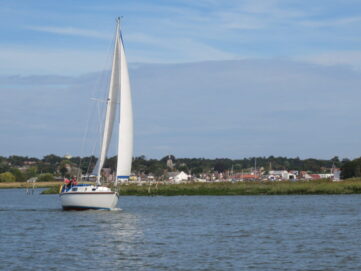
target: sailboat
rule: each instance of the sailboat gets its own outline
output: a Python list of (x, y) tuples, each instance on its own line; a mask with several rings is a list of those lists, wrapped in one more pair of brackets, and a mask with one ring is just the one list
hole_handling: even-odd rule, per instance
[[(120, 18), (116, 19), (116, 30), (112, 66), (109, 89), (106, 105), (106, 109), (102, 139), (100, 147), (100, 153), (97, 165), (97, 177), (95, 185), (85, 184), (81, 184), (68, 187), (64, 186), (61, 191), (60, 196), (61, 205), (64, 210), (102, 209), (110, 210), (116, 207), (119, 197), (118, 193), (113, 191), (107, 187), (101, 185), (101, 172), (110, 144), (116, 113), (119, 112), (119, 119), (118, 156), (115, 183), (123, 182), (129, 179), (131, 169), (133, 150), (133, 120), (131, 91), (127, 64), (120, 27)], [(120, 109), (116, 110), (119, 103)]]

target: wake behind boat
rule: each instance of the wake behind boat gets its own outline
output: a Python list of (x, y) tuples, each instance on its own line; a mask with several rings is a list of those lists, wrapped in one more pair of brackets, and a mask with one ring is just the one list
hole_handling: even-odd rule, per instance
[(63, 186), (60, 192), (60, 198), (62, 206), (64, 210), (104, 209), (110, 210), (117, 205), (119, 195), (108, 187), (102, 186), (100, 180), (101, 172), (108, 150), (111, 138), (118, 104), (120, 104), (120, 111), (119, 109), (120, 119), (118, 145), (118, 155), (115, 184), (128, 180), (130, 176), (133, 151), (133, 119), (131, 93), (128, 70), (120, 28), (120, 18), (118, 18), (116, 24), (116, 32), (112, 66), (108, 96), (106, 103), (106, 109), (100, 153), (96, 168), (97, 170), (97, 176), (96, 185), (84, 184), (74, 184)]

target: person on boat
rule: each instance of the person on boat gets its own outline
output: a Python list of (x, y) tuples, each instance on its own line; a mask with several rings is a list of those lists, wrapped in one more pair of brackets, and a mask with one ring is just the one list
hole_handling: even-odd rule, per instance
[(71, 182), (68, 178), (65, 178), (64, 180), (64, 184), (67, 186), (69, 186)]
[(76, 177), (74, 176), (71, 181), (72, 185), (74, 186), (78, 184), (77, 181)]
[(64, 181), (63, 191), (66, 190), (70, 189), (71, 185), (71, 181), (67, 178), (65, 178)]

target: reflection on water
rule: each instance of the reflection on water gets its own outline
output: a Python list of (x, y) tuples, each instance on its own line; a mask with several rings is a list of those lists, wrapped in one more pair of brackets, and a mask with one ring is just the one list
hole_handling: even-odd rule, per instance
[(361, 270), (361, 259), (359, 253), (361, 246), (361, 195), (335, 196), (270, 196), (196, 197), (120, 197), (119, 206), (123, 210), (111, 211), (85, 211), (81, 212), (61, 211), (57, 195), (38, 195), (39, 190), (34, 195), (26, 196), (23, 189), (0, 190), (0, 270), (172, 270)]
[(142, 264), (141, 259), (141, 252), (137, 249), (144, 241), (144, 235), (138, 222), (138, 217), (135, 215), (126, 211), (122, 211), (115, 214), (112, 212), (100, 211), (103, 215), (98, 218), (96, 224), (97, 232), (103, 232), (103, 242), (106, 248), (108, 255), (103, 257), (110, 262), (109, 269), (119, 266), (121, 268), (134, 268), (137, 266), (141, 268)]

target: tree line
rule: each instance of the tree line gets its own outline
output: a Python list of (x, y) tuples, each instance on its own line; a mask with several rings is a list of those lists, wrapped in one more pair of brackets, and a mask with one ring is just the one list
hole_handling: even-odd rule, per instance
[[(346, 158), (341, 160), (336, 156), (330, 159), (315, 159), (311, 158), (307, 159), (280, 157), (271, 156), (267, 157), (252, 157), (240, 159), (216, 158), (217, 159), (197, 158), (177, 158), (173, 155), (169, 155), (159, 159), (147, 158), (143, 155), (133, 158), (132, 170), (136, 175), (145, 174), (151, 174), (158, 177), (170, 171), (184, 171), (190, 174), (197, 175), (205, 173), (220, 172), (231, 172), (235, 173), (243, 171), (251, 170), (256, 168), (264, 171), (275, 170), (290, 170), (307, 171), (311, 173), (328, 173), (331, 167), (342, 168), (342, 178), (361, 177), (361, 157), (352, 161)], [(81, 157), (63, 157), (51, 154), (40, 158), (13, 155), (8, 157), (4, 157), (0, 156), (0, 181), (3, 179), (19, 181), (25, 181), (32, 177), (39, 177), (49, 181), (53, 176), (70, 177), (69, 168), (77, 168), (83, 174), (90, 174), (93, 170), (97, 162), (97, 158), (93, 156)], [(117, 156), (107, 158), (103, 167), (115, 170), (116, 167)]]

